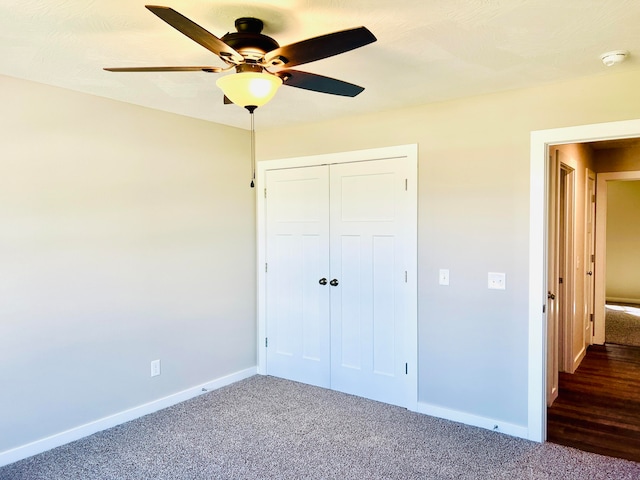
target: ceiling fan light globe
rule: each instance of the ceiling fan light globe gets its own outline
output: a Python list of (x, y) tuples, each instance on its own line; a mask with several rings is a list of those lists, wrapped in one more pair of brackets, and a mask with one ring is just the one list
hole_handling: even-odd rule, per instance
[(216, 81), (216, 85), (221, 89), (228, 99), (238, 106), (245, 108), (249, 106), (259, 107), (264, 105), (270, 101), (274, 96), (278, 89), (282, 84), (282, 80), (277, 76), (268, 73), (250, 72), (242, 72), (225, 76), (220, 78)]

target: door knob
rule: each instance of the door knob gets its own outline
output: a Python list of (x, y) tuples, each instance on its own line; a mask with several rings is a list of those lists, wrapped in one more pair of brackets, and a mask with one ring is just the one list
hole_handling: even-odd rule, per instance
[(548, 294), (548, 299), (555, 300), (555, 294), (554, 294), (549, 291)]
[(327, 280), (326, 278), (322, 278), (319, 280), (319, 284), (321, 285), (325, 285), (327, 284)]
[(331, 286), (337, 286), (339, 283), (337, 279), (333, 279), (329, 282)]
[(594, 272), (590, 271), (586, 273), (588, 274), (587, 275), (591, 276), (594, 274), (592, 273)]

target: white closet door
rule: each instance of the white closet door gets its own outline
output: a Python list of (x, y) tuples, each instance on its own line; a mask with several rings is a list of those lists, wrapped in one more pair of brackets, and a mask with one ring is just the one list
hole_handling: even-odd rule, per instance
[(407, 405), (408, 379), (406, 374), (405, 335), (407, 325), (406, 300), (405, 253), (408, 231), (406, 179), (408, 175), (408, 163), (394, 159), (332, 165), (330, 179), (331, 278), (337, 280), (338, 285), (331, 287), (331, 383), (333, 389), (397, 405)]
[(325, 166), (266, 171), (266, 186), (268, 194), (266, 205), (266, 243), (267, 277), (266, 290), (267, 360), (267, 374), (324, 387), (330, 387), (330, 358), (329, 285), (321, 285), (320, 280), (329, 276), (329, 242), (328, 219), (329, 211), (328, 180), (328, 170)]

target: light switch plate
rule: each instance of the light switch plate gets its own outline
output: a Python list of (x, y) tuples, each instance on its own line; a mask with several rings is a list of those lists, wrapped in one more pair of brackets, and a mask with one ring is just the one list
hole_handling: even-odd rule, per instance
[(151, 362), (151, 377), (157, 376), (161, 374), (161, 367), (160, 360), (158, 359)]
[(449, 285), (449, 270), (447, 269), (440, 269), (439, 272), (439, 284), (442, 285)]
[(506, 273), (490, 272), (488, 274), (488, 288), (493, 289), (506, 290)]

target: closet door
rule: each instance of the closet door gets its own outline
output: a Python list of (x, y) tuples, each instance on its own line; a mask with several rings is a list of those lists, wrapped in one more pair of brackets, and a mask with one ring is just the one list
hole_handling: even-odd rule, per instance
[(328, 167), (318, 166), (266, 171), (266, 185), (268, 196), (266, 203), (266, 296), (267, 374), (324, 387), (330, 387), (330, 370), (329, 273), (329, 200)]
[(331, 279), (335, 281), (331, 289), (331, 385), (333, 389), (397, 405), (406, 405), (409, 391), (406, 370), (406, 333), (407, 329), (406, 300), (407, 291), (405, 254), (409, 231), (406, 183), (408, 176), (408, 162), (394, 159), (332, 165), (330, 180)]
[(265, 280), (266, 358), (267, 374), (337, 390), (401, 406), (408, 406), (412, 389), (407, 371), (409, 352), (415, 351), (415, 337), (410, 336), (411, 327), (408, 315), (407, 257), (415, 259), (415, 242), (409, 240), (415, 220), (410, 218), (409, 196), (405, 185), (412, 163), (396, 158), (392, 160), (377, 160), (266, 171), (265, 175), (267, 196), (265, 205), (266, 269)]

